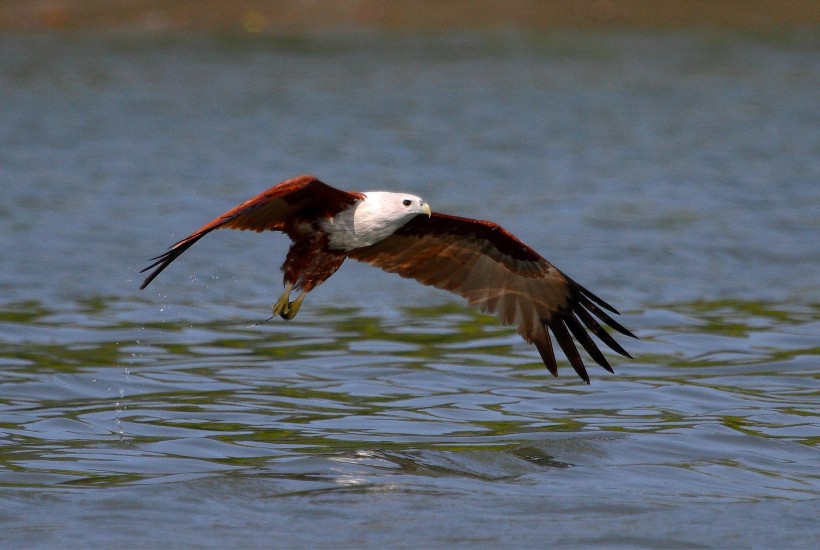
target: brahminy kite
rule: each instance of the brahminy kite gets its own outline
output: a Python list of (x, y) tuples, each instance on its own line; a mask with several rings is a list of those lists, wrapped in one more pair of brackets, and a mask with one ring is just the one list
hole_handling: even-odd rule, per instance
[[(284, 274), (284, 293), (273, 306), (273, 314), (288, 320), (296, 315), (307, 293), (333, 275), (348, 257), (459, 295), (483, 312), (496, 315), (504, 325), (515, 325), (524, 340), (535, 345), (548, 370), (557, 377), (557, 366), (548, 330), (552, 333), (577, 374), (588, 384), (590, 379), (572, 337), (580, 343), (594, 361), (611, 373), (613, 369), (586, 330), (591, 332), (614, 351), (626, 357), (631, 357), (601, 325), (599, 321), (627, 336), (636, 337), (605, 312), (618, 313), (613, 307), (567, 276), (513, 235), (495, 223), (431, 212), (430, 206), (418, 196), (392, 192), (347, 192), (332, 187), (311, 176), (304, 175), (278, 184), (231, 209), (173, 245), (141, 273), (153, 269), (141, 285), (142, 290), (164, 269), (197, 241), (212, 231), (223, 228), (261, 232), (267, 230), (284, 232), (292, 242), (281, 269)], [(301, 291), (295, 301), (289, 301), (292, 290)]]

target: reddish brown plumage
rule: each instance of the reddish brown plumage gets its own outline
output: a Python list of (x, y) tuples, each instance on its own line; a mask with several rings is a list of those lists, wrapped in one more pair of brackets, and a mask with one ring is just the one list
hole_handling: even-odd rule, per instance
[(347, 257), (344, 253), (328, 249), (327, 234), (310, 230), (308, 234), (294, 241), (289, 250), (281, 269), (284, 275), (285, 282), (292, 284), (294, 289), (308, 292), (326, 280), (336, 272)]
[(347, 208), (364, 198), (364, 194), (342, 191), (327, 185), (312, 176), (304, 175), (276, 185), (229, 210), (170, 247), (166, 253), (151, 259), (155, 262), (141, 271), (141, 273), (155, 268), (146, 278), (139, 289), (143, 289), (174, 260), (197, 241), (212, 231), (223, 228), (261, 232), (267, 230), (280, 231), (286, 233), (294, 243), (283, 266), (286, 282), (291, 283), (308, 291), (331, 276), (340, 266), (345, 257), (327, 250), (327, 238), (314, 227), (318, 219), (330, 217)]
[(279, 184), (228, 211), (174, 245), (142, 272), (153, 269), (140, 288), (145, 288), (163, 269), (204, 235), (218, 228), (260, 231), (271, 230), (285, 232), (293, 242), (282, 268), (286, 282), (308, 291), (331, 276), (348, 257), (459, 295), (484, 312), (496, 315), (504, 324), (515, 325), (525, 341), (534, 344), (550, 372), (557, 376), (557, 366), (548, 330), (553, 335), (576, 372), (584, 381), (589, 382), (589, 377), (573, 340), (573, 336), (597, 363), (612, 373), (612, 368), (587, 332), (591, 332), (618, 354), (631, 357), (602, 326), (601, 322), (627, 336), (636, 337), (603, 311), (618, 312), (611, 306), (565, 275), (527, 245), (495, 223), (441, 214), (416, 216), (386, 238), (369, 246), (347, 250), (333, 250), (328, 247), (328, 235), (320, 228), (320, 221), (334, 216), (365, 198), (363, 194), (337, 190), (310, 176), (303, 176)]

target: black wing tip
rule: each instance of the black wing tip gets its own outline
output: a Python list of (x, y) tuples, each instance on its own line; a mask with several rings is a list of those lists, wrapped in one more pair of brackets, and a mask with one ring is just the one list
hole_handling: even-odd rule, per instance
[(154, 269), (144, 280), (138, 290), (144, 290), (175, 258), (179, 256), (183, 250), (173, 248), (162, 254), (150, 259), (154, 262), (140, 270), (139, 273), (144, 273), (150, 270)]
[(558, 376), (557, 364), (555, 359), (551, 341), (548, 333), (545, 330), (544, 333), (533, 339), (534, 344), (541, 357), (544, 364), (547, 369), (554, 377)]
[(588, 300), (616, 315), (620, 315), (620, 312), (614, 307), (604, 300), (602, 299), (582, 285), (567, 277), (569, 284), (576, 293), (584, 297)]
[(559, 318), (554, 322), (547, 324), (550, 330), (573, 368), (580, 378), (589, 384), (589, 377), (584, 364), (570, 333), (565, 325), (564, 320)]
[[(611, 328), (626, 336), (639, 340), (639, 337), (606, 314), (602, 312), (597, 306), (617, 315), (621, 315), (620, 311), (598, 296), (573, 280), (568, 278), (570, 285), (575, 292), (576, 298), (582, 305), (594, 313)], [(629, 357), (629, 354), (623, 354)], [(599, 312), (604, 314), (599, 315)]]
[[(549, 321), (543, 320), (542, 322), (547, 330), (546, 339), (548, 343), (550, 339), (549, 331), (555, 338), (573, 369), (582, 381), (588, 385), (591, 384), (591, 380), (573, 339), (573, 335), (595, 362), (607, 371), (614, 374), (613, 369), (602, 353), (582, 327), (578, 326), (585, 336), (579, 338), (571, 324), (567, 325), (564, 318), (555, 318)], [(556, 363), (551, 345), (545, 346), (549, 351), (549, 356), (546, 356), (536, 341), (536, 346), (541, 354), (544, 363), (553, 376), (558, 376)]]
[(138, 272), (144, 273), (152, 269), (154, 269), (144, 280), (139, 289), (141, 290), (148, 286), (161, 272), (177, 258), (207, 233), (196, 233), (174, 244), (164, 253), (149, 259), (152, 263)]
[(592, 339), (589, 332), (596, 336), (613, 351), (629, 359), (634, 358), (600, 325), (598, 320), (619, 333), (632, 338), (639, 339), (635, 334), (610, 317), (604, 310), (616, 314), (620, 314), (615, 308), (585, 288), (570, 279), (570, 286), (573, 292), (568, 309), (548, 319), (542, 319), (546, 334), (546, 342), (535, 342), (545, 364), (553, 375), (557, 377), (557, 370), (550, 340), (550, 331), (555, 338), (570, 364), (581, 379), (587, 384), (591, 382), (582, 359), (575, 344), (575, 340), (581, 345), (593, 361), (607, 371), (614, 374), (614, 370), (598, 346)]
[[(168, 264), (165, 264), (148, 275), (143, 281), (138, 290), (144, 290), (153, 280)], [(140, 271), (142, 273), (152, 268), (155, 264)]]
[(153, 258), (152, 257), (149, 261), (157, 260), (151, 264), (144, 268), (139, 271), (139, 273), (144, 273), (161, 264), (166, 258), (168, 254), (163, 254), (163, 255)]
[(574, 303), (571, 307), (577, 313), (579, 309), (584, 309), (590, 312), (612, 329), (624, 335), (636, 339), (640, 339), (636, 335), (605, 312), (604, 309), (619, 316), (621, 314), (613, 307), (593, 294), (583, 287), (573, 282), (574, 298)]

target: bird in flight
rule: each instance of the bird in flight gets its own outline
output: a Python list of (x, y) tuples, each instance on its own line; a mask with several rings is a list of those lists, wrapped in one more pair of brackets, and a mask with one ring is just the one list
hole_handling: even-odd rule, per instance
[[(606, 313), (619, 313), (613, 307), (567, 276), (519, 239), (495, 223), (432, 212), (430, 206), (418, 196), (392, 192), (350, 192), (336, 189), (307, 174), (280, 183), (229, 210), (173, 245), (140, 273), (151, 270), (139, 288), (144, 288), (172, 262), (201, 238), (217, 229), (284, 232), (292, 242), (281, 269), (284, 275), (284, 293), (273, 306), (273, 313), (288, 321), (296, 315), (308, 293), (335, 273), (348, 257), (461, 296), (471, 305), (486, 313), (496, 315), (504, 325), (515, 325), (524, 340), (535, 345), (548, 371), (557, 377), (557, 366), (550, 337), (550, 331), (581, 380), (589, 384), (589, 376), (573, 339), (577, 340), (595, 362), (610, 372), (615, 372), (589, 334), (593, 334), (614, 351), (626, 357), (631, 357), (603, 327), (602, 323), (626, 336), (637, 337)], [(290, 300), (291, 291), (300, 292), (294, 301)]]

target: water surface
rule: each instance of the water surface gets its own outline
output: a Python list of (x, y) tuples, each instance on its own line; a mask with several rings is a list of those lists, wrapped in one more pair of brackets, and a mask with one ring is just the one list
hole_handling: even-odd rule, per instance
[[(819, 400), (820, 129), (816, 98), (820, 75), (816, 38), (803, 32), (776, 36), (559, 32), (543, 35), (269, 37), (128, 35), (0, 37), (0, 377), (0, 546), (352, 546), (361, 547), (480, 546), (813, 547), (820, 541)], [(352, 262), (310, 296), (296, 320), (263, 322), (281, 289), (279, 266), (288, 247), (284, 236), (223, 232), (199, 242), (143, 292), (137, 290), (146, 260), (224, 210), (282, 179), (307, 172), (346, 189), (408, 190), (426, 198), (436, 210), (498, 221), (623, 312), (622, 321), (642, 339), (624, 342), (635, 359), (612, 358), (615, 375), (591, 367), (592, 385), (583, 385), (565, 363), (555, 379), (513, 331), (467, 308), (455, 297)]]

